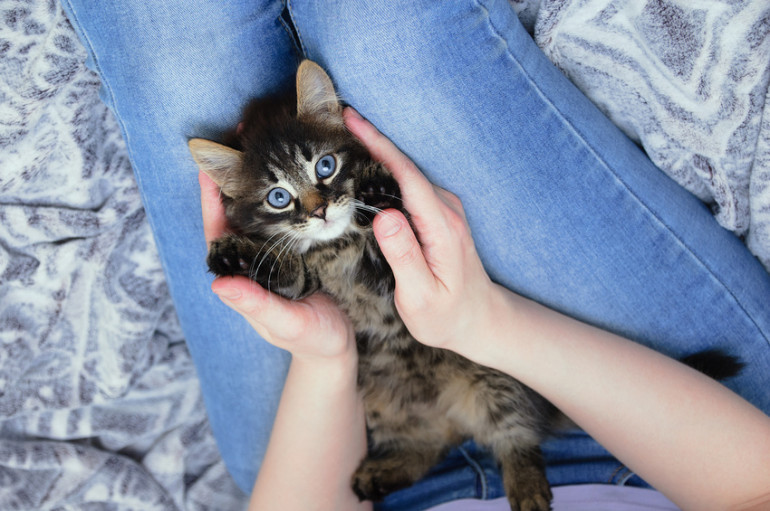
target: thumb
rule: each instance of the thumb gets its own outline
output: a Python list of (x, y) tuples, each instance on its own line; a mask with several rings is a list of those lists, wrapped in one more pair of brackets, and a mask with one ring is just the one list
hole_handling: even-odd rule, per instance
[(211, 286), (213, 291), (219, 296), (222, 301), (242, 316), (264, 337), (274, 333), (281, 333), (292, 330), (292, 328), (302, 328), (302, 318), (298, 310), (302, 306), (296, 302), (291, 302), (277, 295), (272, 294), (252, 281), (242, 276), (222, 277), (215, 279)]
[(256, 319), (261, 315), (262, 311), (270, 305), (269, 300), (269, 294), (265, 289), (242, 276), (234, 276), (232, 277), (219, 277), (214, 280), (211, 286), (212, 290), (223, 302), (250, 321)]
[(426, 261), (419, 243), (406, 218), (400, 211), (390, 209), (380, 213), (375, 218), (373, 224), (374, 233), (383, 254), (393, 271), (397, 285), (406, 286), (410, 289), (423, 290), (432, 288), (435, 284), (435, 278)]

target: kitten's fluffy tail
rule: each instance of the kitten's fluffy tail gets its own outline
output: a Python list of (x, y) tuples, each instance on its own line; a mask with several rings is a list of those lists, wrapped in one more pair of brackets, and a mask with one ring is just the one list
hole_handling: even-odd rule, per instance
[(716, 380), (721, 381), (730, 378), (739, 374), (745, 365), (741, 360), (718, 349), (709, 349), (686, 356), (680, 359), (680, 362)]

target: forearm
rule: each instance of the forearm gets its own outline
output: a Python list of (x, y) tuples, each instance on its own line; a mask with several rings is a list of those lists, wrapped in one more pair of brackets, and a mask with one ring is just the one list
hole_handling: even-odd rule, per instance
[[(686, 509), (726, 509), (756, 497), (770, 486), (770, 422), (764, 414), (721, 385), (673, 360), (635, 343), (569, 318), (500, 288), (492, 325), (485, 340), (465, 349), (468, 357), (512, 375), (544, 395), (614, 454), (644, 478)], [(518, 332), (515, 339), (510, 332)]]
[(356, 387), (356, 359), (354, 355), (343, 360), (311, 361), (293, 359), (282, 396), (267, 452), (252, 494), (250, 509), (262, 511), (277, 510), (283, 511), (300, 510), (339, 510), (370, 509), (369, 503), (360, 503), (351, 490), (351, 475), (365, 454), (366, 444), (363, 406)]
[[(394, 210), (375, 218), (374, 230), (382, 251), (395, 275), (398, 312), (415, 338), (428, 345), (455, 351), (475, 361), (508, 373), (545, 396), (638, 473), (686, 509), (729, 509), (760, 498), (766, 499), (770, 480), (770, 419), (735, 394), (678, 363), (631, 342), (566, 317), (491, 284), (475, 249), (459, 198), (432, 186), (404, 154), (351, 109), (346, 114), (347, 127), (365, 144), (375, 159), (382, 161), (398, 180), (405, 208), (410, 212), (411, 222)], [(410, 227), (420, 234), (420, 243)]]

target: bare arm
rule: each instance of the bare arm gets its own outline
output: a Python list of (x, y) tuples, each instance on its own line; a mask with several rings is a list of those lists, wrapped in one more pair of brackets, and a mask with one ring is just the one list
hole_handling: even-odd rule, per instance
[(721, 385), (672, 360), (635, 343), (567, 317), (514, 294), (490, 281), (478, 258), (459, 200), (448, 192), (433, 187), (401, 152), (352, 110), (345, 111), (348, 128), (393, 172), (400, 184), (405, 206), (420, 237), (420, 246), (404, 217), (394, 211), (375, 220), (375, 235), (396, 276), (396, 304), (411, 333), (423, 343), (452, 350), (482, 364), (502, 370), (540, 392), (636, 472), (684, 509), (738, 509), (751, 502), (758, 506), (770, 500), (770, 418)]
[[(349, 321), (327, 297), (315, 295), (298, 302), (291, 302), (271, 294), (245, 277), (215, 279), (212, 288), (224, 302), (238, 312), (269, 342), (292, 353), (292, 360), (265, 458), (260, 469), (251, 498), (249, 509), (262, 511), (321, 510), (370, 510), (372, 504), (359, 502), (351, 488), (351, 475), (366, 452), (366, 443), (363, 407), (356, 385), (357, 363), (354, 335)], [(199, 174), (205, 235), (208, 242), (224, 232), (225, 224), (218, 188), (205, 174)]]
[[(755, 499), (770, 499), (770, 418), (717, 382), (673, 360), (643, 346), (574, 320), (500, 289), (500, 306), (508, 312), (503, 321), (494, 326), (499, 330), (476, 356), (479, 361), (513, 375), (543, 394), (634, 471), (684, 509), (735, 509)], [(515, 330), (520, 337), (514, 339), (502, 333)]]
[(325, 365), (294, 360), (291, 365), (266, 455), (253, 491), (249, 510), (298, 510), (317, 509), (340, 510), (371, 509), (370, 503), (360, 503), (351, 490), (351, 476), (365, 453), (366, 447), (363, 410), (356, 388), (355, 358), (336, 361)]

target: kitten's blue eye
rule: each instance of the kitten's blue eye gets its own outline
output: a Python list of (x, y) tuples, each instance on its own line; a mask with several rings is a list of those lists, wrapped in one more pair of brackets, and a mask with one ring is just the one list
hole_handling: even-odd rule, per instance
[(279, 209), (285, 208), (291, 202), (292, 198), (291, 194), (287, 190), (277, 187), (272, 189), (269, 193), (267, 198), (267, 202), (272, 206)]
[(319, 160), (316, 164), (316, 170), (317, 176), (321, 179), (327, 178), (333, 174), (335, 170), (336, 166), (336, 161), (332, 155), (326, 155)]

